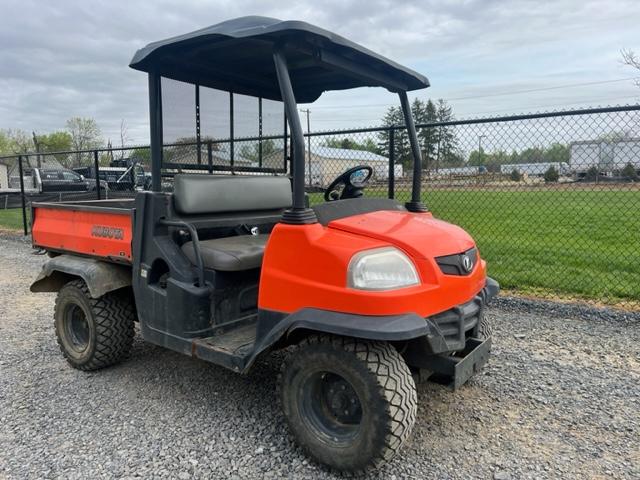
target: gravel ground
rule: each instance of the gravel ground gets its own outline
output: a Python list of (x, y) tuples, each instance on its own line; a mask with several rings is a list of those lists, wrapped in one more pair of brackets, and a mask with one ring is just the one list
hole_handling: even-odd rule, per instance
[[(131, 358), (124, 364), (95, 373), (84, 373), (68, 367), (59, 353), (52, 327), (53, 294), (29, 294), (28, 287), (46, 257), (32, 255), (28, 244), (18, 238), (0, 235), (0, 457), (0, 478), (87, 478), (152, 476), (175, 478), (341, 478), (308, 460), (290, 440), (275, 396), (275, 377), (281, 359), (272, 355), (246, 377), (136, 340)], [(484, 370), (456, 393), (431, 383), (420, 384), (418, 418), (413, 435), (401, 454), (374, 478), (640, 478), (640, 315), (603, 310), (587, 310), (547, 302), (501, 299), (490, 311), (495, 326), (493, 358)]]

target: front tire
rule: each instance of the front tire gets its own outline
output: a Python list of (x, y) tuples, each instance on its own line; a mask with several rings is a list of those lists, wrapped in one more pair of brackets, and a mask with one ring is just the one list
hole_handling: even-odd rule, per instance
[(56, 299), (54, 315), (54, 323), (58, 344), (63, 355), (69, 364), (76, 369), (88, 371), (103, 368), (118, 363), (128, 356), (133, 342), (134, 332), (135, 309), (131, 301), (121, 292), (110, 292), (97, 299), (91, 298), (88, 288), (83, 280), (74, 280), (63, 286)]
[(481, 316), (479, 320), (478, 333), (478, 338), (481, 340), (485, 340), (492, 337), (493, 333), (493, 327), (491, 322), (486, 313), (487, 312), (482, 312)]
[(415, 386), (410, 370), (397, 350), (387, 343), (364, 341), (344, 337), (313, 336), (304, 340), (284, 362), (279, 380), (280, 394), (285, 418), (299, 445), (311, 456), (322, 463), (342, 471), (361, 472), (378, 467), (393, 457), (409, 437), (416, 418), (417, 398)]

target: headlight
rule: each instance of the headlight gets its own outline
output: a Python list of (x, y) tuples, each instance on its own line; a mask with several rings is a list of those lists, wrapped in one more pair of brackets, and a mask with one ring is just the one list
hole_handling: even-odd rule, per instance
[(392, 290), (419, 284), (418, 274), (412, 262), (404, 253), (393, 247), (384, 247), (360, 252), (353, 256), (349, 264), (347, 276), (347, 283), (350, 288), (365, 290)]

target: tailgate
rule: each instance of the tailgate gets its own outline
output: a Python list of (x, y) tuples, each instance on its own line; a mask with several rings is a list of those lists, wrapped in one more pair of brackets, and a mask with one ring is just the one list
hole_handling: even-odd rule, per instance
[(69, 203), (34, 203), (32, 214), (32, 246), (54, 251), (68, 252), (103, 258), (115, 261), (130, 263), (133, 225), (133, 208), (116, 208), (104, 206), (100, 206), (100, 201), (93, 201), (84, 205)]

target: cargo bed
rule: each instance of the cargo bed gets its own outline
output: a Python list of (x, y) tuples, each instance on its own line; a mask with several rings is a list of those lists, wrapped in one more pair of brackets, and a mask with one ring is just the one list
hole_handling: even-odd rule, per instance
[(120, 263), (131, 263), (131, 250), (134, 215), (134, 199), (120, 199), (118, 200), (102, 200), (59, 202), (38, 202), (32, 204), (32, 246), (55, 252), (65, 252), (94, 257)]

